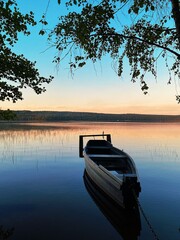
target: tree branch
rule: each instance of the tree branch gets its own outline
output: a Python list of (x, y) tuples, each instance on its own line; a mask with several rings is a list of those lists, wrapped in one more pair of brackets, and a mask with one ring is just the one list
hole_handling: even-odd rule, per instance
[(177, 35), (178, 36), (179, 48), (180, 50), (180, 4), (179, 0), (171, 0), (172, 4), (172, 12), (175, 23)]
[[(169, 48), (164, 46), (162, 46), (156, 43), (152, 42), (149, 41), (138, 37), (131, 35), (133, 36), (128, 36), (121, 34), (115, 33), (113, 34), (101, 34), (101, 36), (108, 36), (113, 35), (111, 36), (115, 35), (113, 36), (118, 36), (122, 38), (129, 39), (135, 39), (141, 42), (146, 43), (146, 44), (155, 46), (161, 49), (166, 50), (177, 56), (178, 59), (180, 59), (180, 54)], [(94, 35), (96, 35), (95, 33)]]

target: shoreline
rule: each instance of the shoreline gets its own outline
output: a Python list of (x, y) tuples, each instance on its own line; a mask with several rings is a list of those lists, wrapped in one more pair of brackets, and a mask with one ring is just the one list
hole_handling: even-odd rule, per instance
[(15, 116), (12, 120), (10, 118), (6, 120), (0, 119), (0, 123), (8, 122), (15, 123), (24, 123), (45, 122), (119, 122), (126, 123), (131, 122), (138, 123), (161, 123), (166, 122), (164, 123), (175, 122), (180, 123), (180, 115), (167, 115), (145, 114), (135, 114), (131, 113), (121, 114), (96, 113), (92, 112), (66, 112), (44, 111), (12, 111)]

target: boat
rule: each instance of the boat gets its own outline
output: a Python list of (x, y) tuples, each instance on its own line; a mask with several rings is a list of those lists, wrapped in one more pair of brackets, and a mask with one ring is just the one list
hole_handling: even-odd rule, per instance
[[(139, 179), (136, 167), (134, 162), (132, 158), (125, 152), (113, 146), (111, 142), (111, 134), (104, 134), (92, 135), (79, 135), (79, 156), (84, 157), (85, 163), (85, 168), (88, 175), (93, 182), (103, 191), (117, 204), (123, 208), (127, 209), (131, 209), (137, 206), (138, 202), (139, 193), (141, 192), (141, 188)], [(94, 138), (88, 140), (86, 145), (84, 148), (84, 138)], [(101, 139), (98, 138), (101, 137)]]
[(92, 199), (104, 216), (119, 234), (123, 240), (135, 240), (139, 239), (139, 238), (141, 231), (141, 221), (140, 214), (138, 206), (137, 207), (130, 210), (127, 210), (114, 203), (111, 198), (102, 191), (92, 180), (88, 175), (85, 169), (84, 171), (84, 176), (83, 174), (84, 184), (86, 189)]

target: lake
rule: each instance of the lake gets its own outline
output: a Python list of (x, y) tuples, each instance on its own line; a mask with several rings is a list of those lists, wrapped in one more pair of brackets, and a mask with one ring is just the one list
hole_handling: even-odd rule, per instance
[[(180, 234), (180, 124), (174, 123), (143, 123), (79, 123), (73, 122), (71, 123), (47, 123), (13, 124), (0, 123), (0, 219), (0, 239), (5, 239), (1, 235), (5, 235), (9, 230), (9, 239), (18, 240), (60, 239), (65, 240), (75, 239), (84, 240), (96, 239), (100, 240), (139, 239), (147, 240), (155, 238), (155, 233), (160, 240), (180, 240)], [(98, 205), (86, 188), (84, 180), (84, 160), (79, 157), (79, 134), (100, 134), (104, 131), (111, 134), (113, 145), (129, 153), (134, 160), (139, 174), (142, 189), (139, 200), (147, 219), (148, 224), (140, 210), (139, 227), (137, 237), (122, 233), (131, 231), (129, 223), (123, 224), (123, 217), (119, 216), (119, 230), (114, 226), (112, 219), (107, 217), (105, 213)]]

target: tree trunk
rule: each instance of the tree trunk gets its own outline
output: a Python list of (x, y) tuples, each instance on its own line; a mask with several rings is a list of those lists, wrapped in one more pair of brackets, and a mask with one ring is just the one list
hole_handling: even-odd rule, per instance
[(179, 46), (179, 51), (180, 49), (180, 1), (178, 0), (171, 0), (172, 4), (172, 12), (175, 23), (177, 35)]

